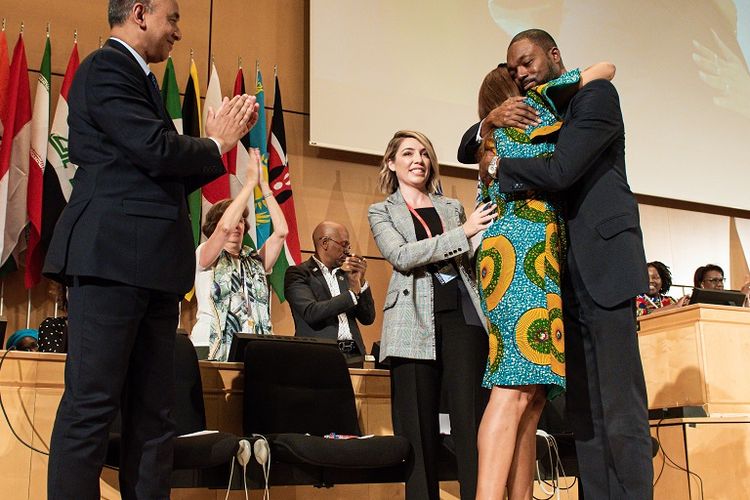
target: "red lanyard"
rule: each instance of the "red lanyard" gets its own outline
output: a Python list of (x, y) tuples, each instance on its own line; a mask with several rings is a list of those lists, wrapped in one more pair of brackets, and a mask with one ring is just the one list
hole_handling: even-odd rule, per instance
[[(429, 238), (434, 237), (430, 229), (425, 221), (413, 207), (411, 207), (409, 203), (405, 202), (408, 209), (415, 218), (420, 222), (424, 229), (428, 237)], [(438, 218), (441, 224), (442, 233), (444, 231), (444, 227), (442, 221), (438, 214)]]

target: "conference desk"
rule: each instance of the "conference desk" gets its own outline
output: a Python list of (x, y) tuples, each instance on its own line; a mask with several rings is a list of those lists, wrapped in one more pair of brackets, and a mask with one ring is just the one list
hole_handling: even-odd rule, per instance
[(750, 376), (746, 373), (750, 354), (750, 309), (726, 306), (694, 304), (689, 306), (656, 312), (640, 318), (639, 344), (648, 394), (648, 405), (651, 416), (651, 434), (659, 439), (662, 448), (654, 459), (654, 476), (659, 478), (654, 491), (654, 499), (731, 499), (750, 498)]
[(687, 408), (691, 416), (750, 416), (750, 377), (746, 371), (750, 361), (750, 308), (714, 305), (694, 304), (685, 307), (656, 312), (639, 318), (639, 344), (648, 394), (648, 408), (652, 410)]
[[(56, 412), (64, 387), (65, 354), (9, 352), (0, 371), (0, 394), (12, 426), (21, 438), (34, 447), (45, 452), (49, 451), (49, 440)], [(29, 450), (14, 437), (3, 419), (0, 424), (0, 497), (4, 500), (43, 500), (46, 496), (47, 456)], [(225, 363), (201, 361), (200, 365), (208, 429), (218, 429), (242, 435), (243, 364), (239, 363)], [(367, 434), (392, 434), (390, 411), (390, 381), (388, 371), (372, 369), (351, 369), (350, 374), (355, 394), (362, 431)], [(349, 498), (374, 499), (403, 497), (403, 484), (339, 485), (331, 489), (317, 489), (310, 486), (273, 488), (273, 499), (311, 499)], [(173, 489), (171, 498), (182, 500), (205, 499), (224, 499), (224, 490), (189, 489)], [(105, 469), (101, 481), (102, 498), (119, 499), (116, 473)], [(458, 486), (456, 482), (441, 483), (444, 498), (458, 498)], [(233, 499), (244, 499), (244, 492), (234, 490), (229, 496)], [(257, 491), (253, 491), (252, 498), (260, 498)], [(0, 350), (0, 357), (6, 352)]]
[[(750, 352), (750, 310), (717, 306), (693, 305), (684, 308), (654, 313), (640, 319), (639, 339), (651, 409), (688, 407), (703, 409), (708, 417), (652, 420), (652, 435), (658, 434), (667, 455), (677, 466), (671, 466), (661, 450), (654, 460), (655, 478), (663, 470), (655, 489), (655, 499), (699, 498), (697, 481), (677, 467), (688, 468), (702, 477), (705, 498), (746, 498), (750, 488), (750, 384), (745, 369)], [(65, 354), (10, 352), (0, 371), (0, 393), (12, 425), (21, 438), (41, 450), (48, 450), (49, 438), (62, 391)], [(208, 428), (242, 434), (242, 401), (243, 385), (242, 364), (200, 361)], [(32, 452), (13, 437), (4, 421), (0, 421), (0, 483), (4, 500), (46, 499), (46, 456)], [(392, 432), (390, 413), (390, 382), (388, 371), (370, 369), (350, 369), (361, 427), (364, 433), (387, 434)], [(403, 498), (403, 484), (379, 484), (375, 485), (339, 485), (329, 490), (306, 486), (273, 488), (274, 499), (343, 498)], [(174, 489), (172, 499), (224, 499), (224, 491)], [(102, 497), (109, 499), (119, 498), (116, 474), (106, 470), (102, 475)], [(442, 483), (441, 498), (458, 498), (458, 483)], [(229, 498), (244, 498), (244, 492), (233, 491)], [(573, 490), (567, 498), (577, 498)], [(538, 490), (537, 497), (547, 497)]]

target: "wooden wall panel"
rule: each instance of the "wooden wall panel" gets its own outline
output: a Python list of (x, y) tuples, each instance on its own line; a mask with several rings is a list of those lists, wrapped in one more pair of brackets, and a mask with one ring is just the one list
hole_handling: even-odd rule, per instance
[[(0, 0), (0, 15), (6, 18), (9, 53), (10, 57), (17, 38), (21, 22), (24, 21), (24, 40), (29, 68), (35, 71), (39, 69), (44, 48), (46, 27), (50, 22), (53, 73), (60, 75), (64, 74), (73, 44), (73, 32), (78, 31), (78, 48), (81, 61), (99, 46), (100, 39), (105, 42), (109, 35), (106, 0), (94, 0), (86, 2), (85, 8), (78, 2), (71, 0), (51, 2), (44, 0), (25, 0), (21, 6), (17, 0)], [(180, 0), (181, 20), (179, 24), (183, 39), (176, 44), (172, 55), (177, 73), (179, 86), (183, 89), (188, 74), (190, 50), (194, 51), (203, 95), (207, 84), (209, 53), (208, 54), (210, 23), (210, 0)], [(160, 82), (163, 74), (164, 63), (151, 65)], [(60, 89), (53, 94), (55, 100)]]
[(211, 37), (211, 48), (225, 93), (231, 92), (237, 69), (238, 56), (242, 58), (247, 90), (254, 93), (255, 60), (259, 61), (266, 94), (266, 106), (271, 108), (274, 84), (272, 67), (278, 66), (285, 109), (300, 112), (309, 111), (305, 90), (308, 75), (306, 51), (307, 15), (306, 1), (302, 0), (223, 0), (213, 3), (213, 17)]
[[(317, 223), (325, 219), (337, 220), (349, 228), (355, 251), (368, 257), (371, 262), (370, 280), (374, 280), (374, 261), (380, 254), (371, 237), (366, 215), (369, 204), (382, 200), (385, 196), (376, 190), (379, 156), (321, 149), (309, 145), (308, 86), (309, 58), (308, 34), (309, 0), (179, 0), (183, 38), (176, 46), (173, 54), (180, 88), (185, 88), (190, 49), (194, 50), (203, 94), (206, 87), (211, 51), (215, 56), (225, 93), (230, 94), (239, 55), (243, 58), (247, 83), (251, 85), (255, 60), (259, 58), (264, 75), (268, 108), (273, 102), (273, 66), (278, 63), (286, 112), (285, 119), (291, 172), (303, 251), (313, 251), (309, 234)], [(94, 0), (89, 2), (36, 0), (0, 0), (0, 16), (6, 17), (10, 51), (15, 43), (22, 19), (25, 24), (25, 40), (28, 60), (32, 70), (39, 68), (47, 21), (51, 22), (53, 58), (52, 107), (54, 111), (61, 81), (72, 45), (72, 30), (78, 29), (80, 56), (84, 57), (98, 46), (100, 36), (105, 40), (109, 30), (106, 19), (106, 0)], [(665, 245), (661, 252), (647, 243), (650, 256), (671, 256), (672, 264), (688, 260), (695, 248), (694, 223), (673, 229), (666, 239), (659, 239), (658, 246)], [(11, 331), (26, 325), (26, 294), (20, 272), (5, 278), (5, 311)], [(442, 178), (445, 195), (460, 199), (469, 211), (473, 203), (475, 188), (475, 172), (465, 169), (444, 167)], [(30, 323), (33, 327), (53, 311), (44, 282), (32, 291), (32, 310)], [(687, 217), (715, 212), (710, 207), (694, 206), (686, 207), (685, 203), (641, 197), (641, 201), (660, 207), (674, 207), (688, 212)], [(281, 333), (291, 332), (291, 318), (285, 305), (274, 305), (274, 321)], [(195, 304), (183, 303), (182, 326), (189, 329), (194, 321)], [(365, 329), (368, 342), (380, 335), (379, 318), (375, 326)], [(377, 299), (387, 283), (387, 277), (372, 286)], [(154, 65), (154, 72), (161, 78), (164, 64)], [(30, 75), (33, 95), (37, 75)], [(352, 127), (361, 118), (352, 116)], [(649, 221), (644, 221), (647, 237)]]
[(79, 53), (82, 57), (99, 47), (99, 38), (106, 40), (109, 30), (107, 19), (107, 2), (103, 0), (89, 0), (85, 8), (78, 2), (72, 1), (22, 0), (0, 0), (0, 15), (6, 19), (6, 34), (8, 41), (10, 56), (16, 42), (21, 22), (24, 22), (24, 40), (29, 68), (35, 70), (39, 69), (44, 48), (47, 23), (50, 25), (53, 73), (63, 74), (72, 48), (74, 31), (78, 31)]

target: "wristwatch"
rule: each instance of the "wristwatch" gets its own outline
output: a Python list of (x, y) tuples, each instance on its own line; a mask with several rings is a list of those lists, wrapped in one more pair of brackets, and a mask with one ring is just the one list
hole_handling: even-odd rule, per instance
[(488, 167), (488, 173), (492, 178), (496, 178), (497, 169), (497, 165), (499, 160), (499, 158), (496, 154), (491, 160)]

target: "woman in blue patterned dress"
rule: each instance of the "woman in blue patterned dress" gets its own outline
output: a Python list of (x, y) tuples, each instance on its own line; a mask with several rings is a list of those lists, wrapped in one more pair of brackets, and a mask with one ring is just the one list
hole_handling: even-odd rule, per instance
[[(478, 498), (501, 498), (506, 486), (509, 500), (531, 498), (532, 490), (536, 427), (546, 400), (562, 393), (565, 388), (564, 334), (560, 285), (561, 260), (565, 253), (565, 228), (557, 202), (550, 194), (540, 192), (502, 193), (494, 180), (487, 186), (481, 185), (481, 202), (491, 201), (497, 205), (498, 218), (484, 233), (477, 254), (477, 270), (482, 308), (488, 322), (490, 346), (483, 386), (491, 389), (491, 397), (482, 419), (478, 439), (479, 455)], [(491, 162), (503, 157), (535, 157), (552, 155), (557, 134), (562, 125), (560, 110), (580, 86), (593, 79), (614, 77), (614, 65), (601, 63), (582, 72), (576, 69), (526, 92), (525, 102), (538, 111), (539, 123), (524, 130), (509, 127), (494, 129), (485, 140), (479, 152), (481, 162)], [(486, 76), (479, 93), (480, 119), (508, 98), (520, 95), (505, 65), (501, 65)]]
[[(270, 273), (283, 248), (288, 229), (284, 216), (267, 182), (260, 172), (260, 155), (257, 149), (250, 149), (245, 184), (234, 200), (228, 199), (218, 202), (208, 211), (202, 230), (208, 239), (196, 249), (197, 264), (195, 285), (198, 304), (197, 321), (190, 336), (196, 346), (201, 340), (208, 341), (208, 360), (227, 361), (234, 333), (239, 332), (262, 334), (272, 334), (269, 303), (270, 295), (266, 275)], [(273, 227), (273, 232), (258, 251), (242, 243), (249, 226), (247, 219), (250, 211), (248, 207), (256, 186), (260, 187), (267, 204)]]

